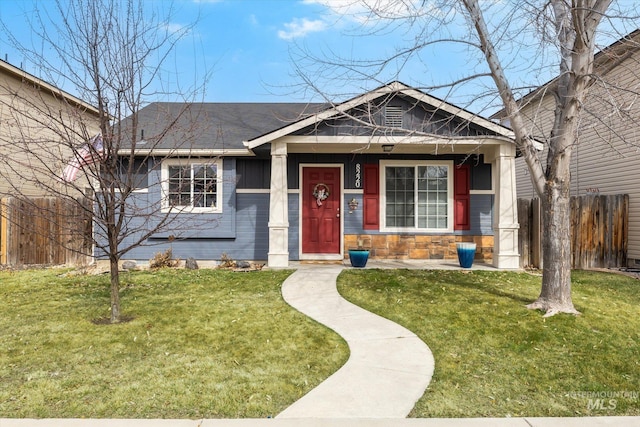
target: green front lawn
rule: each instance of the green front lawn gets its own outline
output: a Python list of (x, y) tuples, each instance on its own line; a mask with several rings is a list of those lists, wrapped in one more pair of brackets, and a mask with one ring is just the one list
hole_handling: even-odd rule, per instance
[[(108, 276), (64, 276), (62, 270), (37, 270), (0, 273), (0, 417), (261, 418), (277, 414), (340, 367), (348, 357), (348, 348), (339, 337), (288, 306), (281, 298), (280, 286), (289, 273), (268, 271), (245, 273), (211, 270), (167, 270), (123, 274), (122, 309), (133, 321), (116, 325), (99, 325), (92, 321), (109, 315)], [(541, 278), (523, 273), (396, 270), (349, 270), (339, 277), (339, 291), (353, 302), (393, 320), (418, 334), (433, 349), (436, 365), (433, 381), (412, 412), (413, 417), (640, 415), (640, 281), (615, 274), (574, 272), (574, 301), (582, 317), (563, 315), (547, 318), (523, 307), (538, 295)]]
[(131, 322), (114, 325), (99, 325), (91, 321), (109, 315), (108, 275), (61, 277), (61, 270), (38, 270), (0, 273), (0, 417), (31, 417), (206, 418), (265, 417), (277, 414), (339, 368), (348, 358), (348, 348), (341, 338), (289, 307), (281, 298), (280, 286), (290, 272), (261, 272), (241, 273), (207, 270), (166, 270), (122, 274), (122, 313), (134, 317)]
[(435, 372), (431, 384), (412, 412), (413, 417), (603, 416), (616, 415), (640, 415), (640, 281), (620, 275), (591, 272), (573, 272), (573, 300), (582, 316), (560, 315), (544, 319), (541, 312), (525, 310), (524, 305), (537, 298), (542, 278), (524, 273), (474, 271), (354, 270), (343, 273), (339, 279), (339, 291), (350, 301), (401, 324), (421, 337), (435, 354)]

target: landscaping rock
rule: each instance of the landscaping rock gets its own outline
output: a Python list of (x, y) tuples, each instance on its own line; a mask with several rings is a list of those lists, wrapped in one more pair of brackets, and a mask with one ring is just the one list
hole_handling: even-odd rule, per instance
[(251, 264), (247, 261), (239, 261), (236, 263), (236, 267), (242, 269), (246, 269), (251, 268)]
[(137, 264), (136, 262), (131, 260), (127, 260), (122, 263), (122, 269), (125, 270), (136, 270), (137, 268)]
[(192, 257), (190, 257), (186, 259), (185, 264), (185, 268), (191, 270), (195, 270), (199, 268), (199, 267), (196, 260)]

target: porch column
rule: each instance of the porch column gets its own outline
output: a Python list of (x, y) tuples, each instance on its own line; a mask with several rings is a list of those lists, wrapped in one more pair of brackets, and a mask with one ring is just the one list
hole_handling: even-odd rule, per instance
[(495, 267), (503, 269), (519, 269), (520, 259), (518, 251), (518, 233), (519, 227), (517, 215), (516, 177), (515, 172), (515, 145), (501, 144), (496, 150), (494, 161), (496, 178), (495, 179), (496, 186), (494, 220), (494, 246), (493, 263)]
[(289, 224), (288, 220), (287, 163), (287, 147), (286, 143), (280, 142), (273, 142), (271, 146), (271, 163), (270, 198), (269, 223), (268, 221), (269, 236), (268, 266), (274, 268), (285, 268), (289, 266), (288, 238), (288, 232)]

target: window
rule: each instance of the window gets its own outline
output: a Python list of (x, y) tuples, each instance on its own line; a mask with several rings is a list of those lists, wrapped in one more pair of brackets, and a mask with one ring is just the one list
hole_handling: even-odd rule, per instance
[(194, 212), (221, 212), (222, 190), (222, 160), (203, 161), (179, 160), (163, 160), (162, 168), (163, 208), (168, 209), (175, 208), (181, 211)]
[(384, 188), (384, 202), (382, 206), (382, 216), (385, 222), (383, 227), (390, 230), (409, 230), (414, 229), (427, 231), (436, 230), (452, 230), (452, 222), (453, 214), (451, 162), (416, 162), (388, 161), (380, 163), (383, 168), (382, 181)]

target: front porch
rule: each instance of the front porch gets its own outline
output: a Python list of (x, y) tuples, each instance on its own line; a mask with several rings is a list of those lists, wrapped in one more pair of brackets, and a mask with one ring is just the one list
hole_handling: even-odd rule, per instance
[[(501, 270), (490, 263), (481, 261), (474, 261), (472, 268), (461, 268), (457, 260), (428, 260), (406, 259), (369, 259), (366, 266), (362, 268), (358, 268), (355, 270), (368, 269), (389, 269), (432, 270), (446, 270), (469, 271), (496, 271)], [(341, 261), (290, 261), (288, 268), (297, 270), (302, 269), (308, 269), (322, 265), (340, 265), (346, 268), (352, 269), (348, 258)]]
[[(517, 206), (515, 190), (515, 147), (512, 133), (507, 129), (399, 83), (393, 83), (244, 143), (251, 150), (269, 150), (271, 161), (269, 196), (269, 237), (268, 266), (285, 268), (295, 260), (343, 260), (360, 239), (372, 252), (371, 259), (429, 259), (456, 260), (455, 242), (476, 242), (478, 261), (491, 261), (496, 268), (515, 269), (519, 268)], [(362, 111), (370, 111), (371, 129), (362, 123)], [(389, 112), (403, 112), (391, 123), (384, 120)]]

